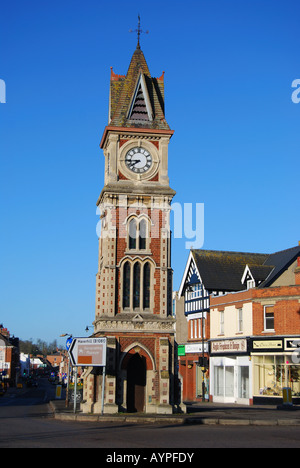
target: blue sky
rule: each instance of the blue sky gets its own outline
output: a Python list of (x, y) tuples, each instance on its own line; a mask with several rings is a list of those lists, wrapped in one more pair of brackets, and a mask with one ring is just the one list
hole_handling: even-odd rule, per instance
[[(141, 15), (142, 28), (150, 30), (140, 40), (152, 76), (159, 76), (165, 71), (166, 119), (175, 132), (169, 147), (169, 166), (170, 184), (177, 192), (174, 203), (205, 203), (204, 248), (269, 253), (297, 245), (300, 239), (299, 192), (300, 105), (292, 102), (292, 81), (300, 78), (299, 52), (300, 48), (299, 23), (300, 3), (288, 0), (163, 0), (141, 1), (63, 0), (11, 0), (1, 4), (0, 54), (1, 60), (0, 77), (6, 84), (6, 104), (0, 103), (0, 197), (0, 322), (21, 339), (53, 341), (65, 332), (85, 337), (85, 326), (93, 323), (95, 300), (95, 275), (97, 271), (96, 201), (103, 186), (103, 155), (99, 145), (108, 116), (110, 66), (119, 74), (125, 74), (136, 45), (136, 35), (128, 32), (137, 27), (137, 15)], [(179, 286), (187, 258), (186, 239), (173, 239), (174, 290)]]

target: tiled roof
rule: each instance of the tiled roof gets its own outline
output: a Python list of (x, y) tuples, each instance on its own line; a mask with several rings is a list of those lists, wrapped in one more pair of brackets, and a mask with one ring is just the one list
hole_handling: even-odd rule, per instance
[(264, 265), (274, 265), (274, 269), (264, 282), (260, 284), (260, 287), (267, 287), (271, 285), (293, 262), (300, 256), (300, 245), (292, 248), (277, 252), (269, 255), (267, 260), (265, 261)]
[(201, 250), (193, 250), (192, 253), (205, 288), (212, 291), (236, 291), (243, 290), (244, 286), (241, 281), (246, 265), (249, 265), (251, 270), (251, 265), (262, 265), (268, 257), (268, 254), (262, 254), (238, 252), (215, 251)]
[[(164, 74), (159, 78), (155, 78), (151, 77), (149, 69), (143, 53), (141, 49), (137, 47), (132, 57), (126, 76), (116, 74), (111, 69), (110, 96), (110, 117), (109, 126), (134, 128), (144, 128), (166, 130), (170, 129), (165, 119), (164, 110)], [(153, 114), (152, 118), (148, 120), (145, 110), (144, 96), (141, 89), (140, 98), (141, 109), (135, 108), (135, 114), (129, 115), (130, 108), (139, 80), (141, 74), (143, 75), (145, 84), (147, 88), (147, 93), (150, 101)], [(143, 119), (138, 112), (143, 112)]]
[(239, 291), (245, 288), (241, 281), (246, 266), (248, 265), (253, 276), (256, 281), (261, 281), (258, 288), (269, 287), (300, 255), (300, 246), (270, 254), (265, 254), (204, 250), (192, 250), (193, 256), (204, 285), (206, 289), (213, 291)]
[(274, 269), (275, 268), (274, 265), (250, 265), (249, 268), (253, 277), (256, 282), (260, 282), (266, 280), (266, 279)]

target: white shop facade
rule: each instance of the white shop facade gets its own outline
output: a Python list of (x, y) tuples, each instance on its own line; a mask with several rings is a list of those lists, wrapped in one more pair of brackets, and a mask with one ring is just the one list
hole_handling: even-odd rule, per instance
[(250, 353), (250, 340), (247, 336), (242, 338), (232, 338), (220, 340), (210, 340), (210, 401), (222, 403), (232, 403), (250, 405), (253, 403), (252, 388), (252, 369)]

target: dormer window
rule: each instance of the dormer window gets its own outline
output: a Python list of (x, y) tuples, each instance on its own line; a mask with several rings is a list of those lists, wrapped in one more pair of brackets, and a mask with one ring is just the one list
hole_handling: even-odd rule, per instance
[[(255, 279), (250, 269), (249, 265), (246, 265), (241, 282), (242, 284), (247, 285), (247, 289), (251, 289), (256, 287), (256, 284)], [(253, 269), (253, 266), (252, 267)]]

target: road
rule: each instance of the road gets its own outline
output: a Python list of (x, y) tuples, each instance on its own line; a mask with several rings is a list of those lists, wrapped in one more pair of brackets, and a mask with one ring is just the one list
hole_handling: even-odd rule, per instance
[[(55, 388), (49, 384), (46, 379), (40, 379), (38, 388), (33, 388), (14, 397), (7, 396), (0, 398), (0, 448), (101, 448), (106, 450), (98, 452), (103, 461), (114, 461), (106, 457), (116, 456), (123, 451), (118, 449), (132, 449), (134, 454), (144, 454), (143, 458), (134, 464), (145, 464), (144, 458), (150, 461), (151, 454), (156, 453), (164, 454), (167, 450), (194, 453), (193, 462), (198, 456), (201, 461), (201, 451), (187, 449), (219, 448), (300, 448), (300, 427), (284, 427), (272, 426), (268, 427), (250, 426), (241, 427), (204, 426), (144, 425), (132, 424), (61, 421), (52, 418), (47, 402), (54, 397)], [(154, 458), (151, 462), (160, 462), (159, 458)]]

